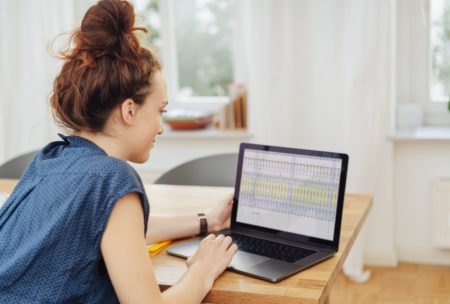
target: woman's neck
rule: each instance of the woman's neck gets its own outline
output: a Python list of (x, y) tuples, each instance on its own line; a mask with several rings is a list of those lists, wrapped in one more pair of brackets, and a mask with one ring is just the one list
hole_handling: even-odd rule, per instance
[(95, 132), (81, 131), (74, 134), (74, 135), (82, 137), (87, 139), (91, 141), (104, 150), (108, 156), (114, 157), (126, 161), (127, 159), (127, 155), (123, 148), (124, 146), (121, 141), (120, 137), (108, 134), (104, 132)]

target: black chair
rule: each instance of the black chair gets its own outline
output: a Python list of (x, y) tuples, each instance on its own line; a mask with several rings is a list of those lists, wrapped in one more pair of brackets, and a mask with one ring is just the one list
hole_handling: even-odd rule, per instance
[(36, 154), (37, 154), (38, 150), (36, 150), (24, 154), (14, 158), (0, 165), (0, 178), (19, 179), (25, 170)]
[(186, 185), (209, 186), (221, 186), (234, 187), (237, 167), (238, 154), (233, 154), (220, 154), (204, 157), (189, 161), (174, 168), (165, 173), (155, 181), (155, 184)]

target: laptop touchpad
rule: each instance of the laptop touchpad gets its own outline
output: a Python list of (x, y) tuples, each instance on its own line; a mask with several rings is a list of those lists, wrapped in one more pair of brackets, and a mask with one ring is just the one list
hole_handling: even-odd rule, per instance
[(247, 269), (262, 262), (269, 260), (270, 258), (265, 257), (253, 254), (240, 251), (238, 251), (233, 258), (229, 266), (229, 268), (242, 269)]

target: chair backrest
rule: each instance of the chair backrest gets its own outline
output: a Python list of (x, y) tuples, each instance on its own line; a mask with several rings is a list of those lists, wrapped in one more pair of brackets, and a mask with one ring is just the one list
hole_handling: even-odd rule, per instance
[(36, 154), (37, 154), (38, 150), (36, 150), (24, 154), (14, 158), (0, 165), (0, 178), (19, 179), (23, 173)]
[(164, 174), (155, 181), (155, 184), (188, 185), (209, 186), (221, 186), (234, 187), (237, 167), (238, 154), (233, 154), (220, 154), (204, 157), (189, 161), (170, 170)]

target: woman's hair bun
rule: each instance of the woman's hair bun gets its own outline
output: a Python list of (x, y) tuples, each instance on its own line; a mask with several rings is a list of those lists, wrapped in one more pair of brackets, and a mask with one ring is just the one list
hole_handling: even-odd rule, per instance
[(99, 52), (101, 56), (106, 53), (113, 53), (124, 56), (131, 49), (134, 51), (139, 48), (139, 42), (133, 31), (138, 30), (146, 31), (146, 29), (134, 27), (135, 17), (133, 6), (128, 1), (118, 0), (101, 0), (87, 11), (82, 21), (79, 34), (78, 48), (88, 51)]
[(61, 52), (61, 57), (65, 62), (59, 75), (55, 78), (51, 100), (51, 104), (56, 122), (65, 129), (76, 131), (87, 130), (91, 132), (98, 132), (104, 130), (111, 111), (125, 100), (129, 98), (139, 105), (143, 105), (154, 86), (153, 74), (161, 70), (161, 65), (151, 50), (141, 46), (135, 34), (135, 30), (145, 30), (147, 29), (134, 27), (135, 17), (133, 7), (129, 2), (118, 0), (102, 0), (87, 10), (80, 27), (73, 32), (67, 49)]

